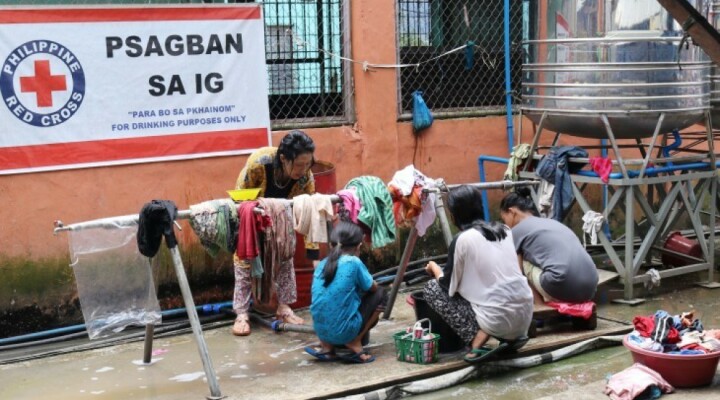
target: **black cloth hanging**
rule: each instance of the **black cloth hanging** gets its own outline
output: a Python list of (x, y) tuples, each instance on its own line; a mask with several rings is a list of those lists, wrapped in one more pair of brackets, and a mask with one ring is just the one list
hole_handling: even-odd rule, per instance
[(173, 248), (178, 244), (174, 232), (173, 223), (177, 215), (177, 208), (174, 202), (169, 200), (153, 200), (144, 205), (139, 214), (139, 225), (137, 235), (137, 242), (140, 253), (147, 257), (154, 257), (158, 251), (162, 240), (162, 236), (165, 236), (167, 248)]

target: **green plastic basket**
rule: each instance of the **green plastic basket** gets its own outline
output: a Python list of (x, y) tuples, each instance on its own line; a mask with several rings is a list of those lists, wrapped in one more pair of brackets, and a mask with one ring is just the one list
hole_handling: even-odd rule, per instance
[[(400, 331), (393, 335), (396, 349), (396, 354), (399, 361), (421, 364), (435, 363), (438, 359), (438, 352), (440, 335), (432, 333), (430, 327), (426, 332), (432, 337), (429, 339), (421, 339), (413, 337), (413, 332)], [(417, 322), (422, 322), (427, 321), (430, 326), (429, 319), (424, 319)]]

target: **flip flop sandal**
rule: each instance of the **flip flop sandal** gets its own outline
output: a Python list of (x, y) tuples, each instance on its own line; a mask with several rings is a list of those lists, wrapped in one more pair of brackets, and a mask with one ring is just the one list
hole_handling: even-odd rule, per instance
[(507, 342), (501, 342), (497, 347), (493, 348), (485, 347), (485, 346), (478, 349), (473, 349), (469, 352), (474, 355), (470, 357), (466, 356), (463, 358), (466, 362), (474, 364), (482, 361), (487, 360), (504, 352), (510, 348)]
[(289, 312), (284, 312), (286, 313), (276, 315), (276, 319), (280, 320), (284, 323), (287, 323), (295, 325), (300, 325), (304, 324), (304, 320), (303, 319), (299, 317), (291, 311)]
[[(375, 356), (371, 355), (365, 350), (357, 353), (351, 353), (346, 355), (342, 355), (338, 356), (343, 360), (350, 363), (362, 364), (367, 363), (373, 362), (375, 360)], [(365, 359), (361, 358), (364, 355), (369, 355), (371, 358)]]
[(321, 362), (332, 362), (341, 360), (342, 359), (333, 352), (335, 351), (325, 352), (320, 351), (310, 346), (303, 348), (306, 353), (314, 357)]
[(501, 343), (505, 343), (509, 346), (508, 350), (515, 351), (519, 350), (521, 348), (526, 344), (528, 343), (529, 339), (526, 335), (517, 339), (510, 341), (501, 341)]

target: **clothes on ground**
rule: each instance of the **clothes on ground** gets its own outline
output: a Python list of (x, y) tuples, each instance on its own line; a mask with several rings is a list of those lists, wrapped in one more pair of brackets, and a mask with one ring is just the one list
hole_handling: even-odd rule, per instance
[(395, 220), (396, 226), (415, 226), (420, 237), (424, 236), (428, 228), (434, 221), (436, 216), (435, 205), (435, 193), (423, 193), (423, 189), (435, 188), (436, 184), (419, 171), (413, 167), (413, 165), (409, 165), (394, 174), (392, 179), (388, 184), (388, 188), (393, 204), (393, 213)]
[(337, 192), (337, 194), (342, 201), (336, 205), (336, 213), (341, 220), (355, 223), (358, 224), (358, 215), (362, 207), (362, 203), (356, 194), (355, 188), (351, 188), (347, 189), (343, 189)]
[(550, 302), (546, 303), (549, 306), (556, 309), (560, 314), (567, 315), (575, 317), (580, 317), (584, 319), (590, 319), (594, 312), (596, 305), (593, 301), (586, 301), (588, 302), (578, 303)]
[(178, 244), (174, 234), (174, 224), (177, 214), (177, 208), (173, 201), (167, 200), (153, 200), (144, 205), (139, 214), (139, 222), (137, 236), (136, 236), (139, 252), (146, 257), (154, 257), (158, 251), (164, 235), (168, 248), (173, 248)]
[(353, 179), (346, 184), (345, 189), (354, 188), (363, 205), (358, 217), (359, 222), (365, 225), (370, 229), (372, 238), (372, 247), (377, 249), (395, 241), (396, 235), (394, 219), (392, 211), (392, 200), (388, 191), (385, 185), (380, 178), (372, 176), (362, 176)]
[(221, 249), (233, 254), (236, 250), (238, 237), (238, 216), (236, 203), (229, 199), (220, 199), (218, 200), (213, 200), (190, 206), (190, 225), (209, 255), (215, 258)]
[(646, 289), (650, 290), (661, 285), (661, 277), (659, 271), (654, 268), (651, 268), (644, 274), (648, 276), (647, 280), (645, 280), (644, 285)]
[(603, 183), (607, 184), (609, 180), (609, 176), (612, 171), (612, 160), (608, 158), (599, 157), (595, 156), (589, 158), (589, 163), (592, 169), (600, 178)]
[(256, 258), (260, 254), (258, 238), (258, 233), (264, 231), (268, 226), (272, 224), (272, 220), (265, 214), (255, 213), (255, 208), (258, 207), (258, 201), (243, 201), (238, 207), (238, 215), (239, 219), (238, 232), (238, 242), (236, 248), (236, 256), (241, 260), (250, 260)]
[(327, 264), (327, 259), (322, 260), (315, 270), (313, 275), (311, 311), (315, 332), (322, 341), (336, 345), (345, 344), (353, 340), (360, 332), (362, 328), (362, 316), (360, 312), (361, 299), (372, 285), (373, 279), (366, 267), (357, 256), (343, 255), (338, 260), (335, 277), (329, 285), (325, 287), (325, 280), (323, 274), (324, 269)]
[(644, 392), (651, 386), (656, 386), (664, 393), (672, 393), (674, 389), (659, 373), (639, 363), (636, 363), (620, 372), (611, 376), (607, 383), (604, 393), (609, 396), (612, 400), (630, 400), (634, 399)]
[(311, 195), (303, 194), (293, 198), (293, 208), (294, 229), (301, 234), (305, 235), (305, 239), (311, 242), (328, 242), (327, 222), (332, 220), (334, 213), (333, 205), (330, 196), (321, 194), (315, 194)]
[(518, 265), (513, 243), (512, 234), (509, 230), (505, 239), (489, 242), (478, 229), (471, 228), (464, 231), (458, 236), (454, 252), (453, 269), (450, 281), (448, 295), (453, 298), (457, 293), (469, 302), (475, 314), (475, 319), (482, 330), (494, 337), (512, 341), (527, 334), (533, 312), (533, 297), (532, 292)]
[(580, 158), (587, 157), (587, 153), (584, 149), (574, 146), (562, 146), (558, 147), (552, 147), (549, 151), (540, 161), (536, 170), (536, 174), (543, 179), (555, 185), (553, 201), (553, 218), (558, 221), (562, 221), (574, 198), (571, 179), (570, 175), (580, 170), (584, 164), (568, 162), (568, 158)]
[(589, 235), (591, 240), (590, 240), (592, 245), (596, 245), (598, 242), (598, 234), (601, 230), (605, 219), (603, 214), (590, 210), (584, 214), (582, 218), (583, 224), (582, 228), (584, 233), (583, 236), (583, 245), (586, 246), (586, 242), (585, 235)]
[(518, 173), (518, 168), (522, 165), (523, 161), (529, 157), (531, 148), (529, 144), (524, 143), (513, 147), (513, 150), (510, 157), (508, 162), (508, 166), (504, 174), (503, 179), (506, 180), (516, 181), (518, 178), (517, 171)]
[(559, 222), (551, 219), (528, 216), (511, 229), (517, 254), (522, 255), (523, 259), (542, 269), (539, 283), (543, 290), (554, 299), (564, 302), (579, 303), (591, 300), (594, 296), (599, 279), (596, 267), (592, 259), (583, 247), (575, 233), (566, 226)]

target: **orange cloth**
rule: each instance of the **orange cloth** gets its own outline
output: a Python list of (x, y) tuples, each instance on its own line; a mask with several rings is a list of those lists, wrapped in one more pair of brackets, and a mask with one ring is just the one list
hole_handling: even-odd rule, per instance
[(392, 185), (388, 185), (388, 190), (391, 196), (393, 203), (393, 213), (395, 220), (397, 226), (402, 226), (410, 223), (413, 219), (419, 215), (422, 210), (422, 203), (421, 199), (422, 191), (422, 186), (414, 186), (410, 195), (404, 197), (400, 189)]

